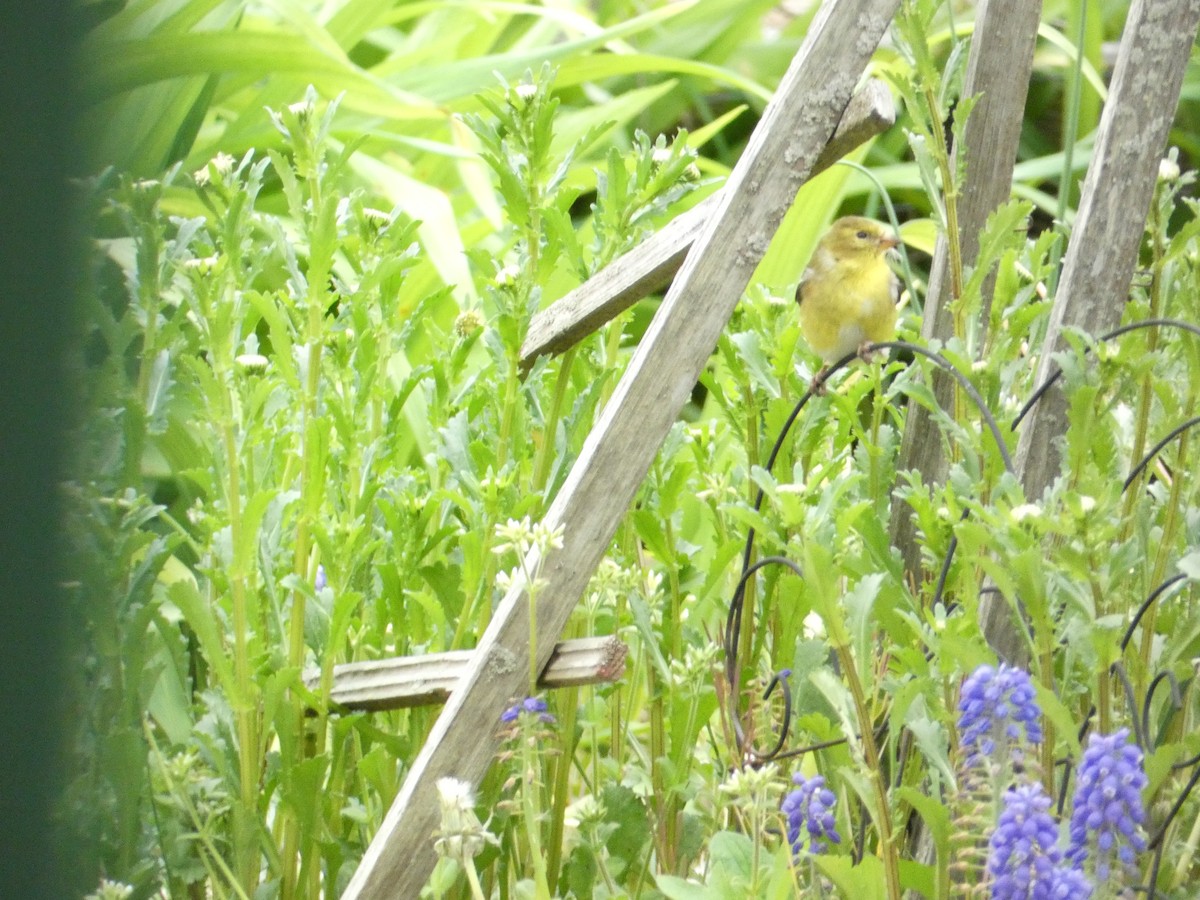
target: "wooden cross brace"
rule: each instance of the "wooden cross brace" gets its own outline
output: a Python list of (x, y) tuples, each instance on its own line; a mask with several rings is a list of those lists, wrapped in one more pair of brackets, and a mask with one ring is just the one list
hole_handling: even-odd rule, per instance
[[(398, 657), (335, 665), (329, 698), (331, 705), (341, 711), (379, 711), (445, 703), (468, 668), (475, 650), (461, 650), (415, 656)], [(539, 680), (539, 689), (552, 689), (616, 681), (623, 673), (627, 647), (615, 636), (600, 636), (562, 641), (557, 644)], [(305, 672), (304, 681), (307, 687), (317, 690), (321, 676), (320, 669)]]
[[(832, 135), (868, 62), (898, 7), (900, 0), (837, 0), (823, 5), (664, 300), (544, 520), (550, 528), (563, 528), (563, 547), (540, 560), (541, 577), (546, 580), (537, 608), (537, 646), (529, 646), (529, 604), (522, 585), (514, 585), (498, 606), (467, 667), (436, 722), (343, 896), (349, 900), (418, 897), (434, 866), (433, 832), (440, 822), (435, 781), (444, 776), (479, 783), (492, 761), (499, 744), (498, 721), (501, 711), (524, 695), (532, 654), (538, 670), (544, 670), (558, 638), (675, 419), (682, 408), (780, 222)], [(529, 559), (525, 571), (538, 571), (539, 559)]]

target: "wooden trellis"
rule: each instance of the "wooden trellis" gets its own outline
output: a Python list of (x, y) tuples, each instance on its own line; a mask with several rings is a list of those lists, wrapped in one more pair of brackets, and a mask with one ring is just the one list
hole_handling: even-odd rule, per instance
[[(529, 609), (523, 586), (515, 585), (499, 605), (477, 648), (447, 677), (448, 700), (345, 893), (345, 898), (417, 898), (435, 863), (432, 835), (439, 822), (435, 780), (448, 775), (478, 784), (495, 756), (499, 712), (524, 694), (531, 653), (549, 685), (547, 666), (562, 630), (694, 384), (800, 185), (817, 169), (845, 151), (845, 146), (824, 152), (841, 117), (845, 136), (855, 119), (848, 101), (901, 0), (836, 0), (823, 6), (724, 189), (699, 211), (624, 258), (535, 320), (522, 357), (558, 350), (678, 272), (656, 316), (545, 518), (546, 525), (564, 528), (564, 545), (540, 561), (546, 585), (539, 597), (537, 646), (529, 646)], [(1134, 0), (1041, 360), (1046, 366), (1065, 323), (1097, 330), (1118, 316), (1128, 289), (1156, 171), (1200, 13), (1200, 0)], [(1049, 407), (1023, 428), (1021, 440), (1027, 485), (1037, 484), (1051, 468), (1036, 452), (1062, 430), (1062, 422)], [(987, 177), (1005, 189), (984, 191), (971, 220), (974, 229), (1007, 192), (1013, 163), (1007, 152)], [(872, 101), (870, 88), (859, 99), (863, 120), (886, 121), (887, 108)], [(1004, 3), (982, 0), (978, 21), (1003, 24)], [(975, 131), (980, 147), (966, 153), (986, 153), (990, 129)], [(982, 67), (975, 89), (986, 93), (993, 77)], [(1018, 5), (1028, 12), (1041, 4), (1025, 0)]]

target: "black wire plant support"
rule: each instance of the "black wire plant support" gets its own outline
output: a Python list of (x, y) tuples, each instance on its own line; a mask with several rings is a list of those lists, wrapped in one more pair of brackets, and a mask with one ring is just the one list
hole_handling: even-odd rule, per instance
[[(768, 556), (751, 564), (756, 530), (749, 528), (742, 557), (742, 571), (731, 600), (724, 631), (725, 675), (730, 697), (729, 718), (742, 764), (757, 767), (776, 760), (794, 757), (843, 743), (845, 738), (785, 750), (792, 721), (792, 696), (787, 669), (772, 675), (761, 698), (766, 703), (779, 689), (784, 713), (771, 749), (756, 750), (746, 732), (739, 703), (741, 667), (738, 657), (747, 582), (754, 574), (769, 566), (783, 566), (802, 579), (802, 568), (785, 556)], [(1109, 669), (1124, 688), (1136, 741), (1145, 752), (1149, 750), (1151, 709), (1157, 689), (1164, 683), (1170, 688), (1170, 709), (1161, 731), (1182, 707), (1181, 689), (1172, 671), (1159, 672), (1149, 685), (1140, 708), (1133, 687), (1120, 661)], [(958, 368), (941, 354), (907, 341), (891, 341), (868, 345), (865, 351), (898, 350), (924, 357), (952, 376), (978, 409), (994, 441), (1007, 473), (1016, 474), (1002, 431), (976, 388)], [(1200, 779), (1200, 754), (1171, 766), (1173, 771), (1193, 770), (1184, 788), (1146, 845), (1154, 853), (1148, 886), (1142, 888), (1150, 900), (1155, 897), (1155, 884), (1161, 863), (1164, 835)], [(770, 473), (792, 427), (809, 400), (823, 388), (829, 377), (852, 363), (860, 354), (849, 353), (831, 365), (826, 373), (803, 394), (784, 423), (763, 468)], [(1085, 355), (1097, 344), (1108, 342), (1133, 331), (1155, 327), (1176, 328), (1200, 338), (1200, 326), (1171, 318), (1151, 318), (1112, 329), (1083, 348)], [(1124, 652), (1146, 613), (1155, 603), (1187, 579), (1183, 573), (1167, 578), (1146, 597), (1128, 624), (1120, 645)], [(1175, 427), (1152, 447), (1131, 470), (1121, 489), (1126, 491), (1165, 447), (1200, 421), (1196, 415)], [(1059, 367), (1034, 391), (1011, 423), (1013, 432), (1064, 373)], [(953, 533), (940, 569), (932, 603), (941, 602), (958, 543)], [(1059, 761), (1068, 769), (1062, 778), (1058, 809), (1061, 816), (1070, 777), (1070, 760)], [(1085, 737), (1095, 713), (1094, 704), (1079, 731), (1079, 741)], [(766, 490), (759, 488), (752, 508), (760, 513)]]

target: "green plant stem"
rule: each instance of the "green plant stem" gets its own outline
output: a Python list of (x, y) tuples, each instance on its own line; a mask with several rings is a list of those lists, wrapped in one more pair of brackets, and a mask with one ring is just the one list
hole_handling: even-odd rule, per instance
[[(559, 894), (558, 885), (561, 866), (567, 802), (570, 789), (570, 773), (577, 742), (575, 736), (579, 687), (569, 687), (557, 693), (559, 720), (558, 729), (564, 743), (563, 751), (555, 758), (551, 800), (549, 846), (547, 865), (549, 885), (552, 893)], [(579, 629), (572, 629), (569, 637), (577, 636)]]
[[(300, 463), (299, 510), (297, 517), (292, 573), (299, 583), (309, 583), (312, 549), (312, 526), (320, 502), (319, 489), (325, 460), (321, 449), (319, 396), (323, 343), (323, 320), (328, 303), (327, 286), (332, 263), (332, 243), (328, 232), (335, 210), (326, 208), (320, 179), (315, 165), (307, 180), (313, 213), (308, 222), (310, 245), (305, 343), (308, 352), (302, 401), (302, 442)], [(311, 835), (305, 852), (299, 851), (302, 840), (300, 821), (285, 808), (283, 867), (280, 897), (284, 900), (291, 900), (298, 895), (300, 857), (311, 859), (318, 855), (317, 837)], [(306, 594), (298, 588), (292, 591), (292, 605), (287, 651), (288, 667), (298, 670), (303, 666), (305, 655)], [(296, 758), (291, 763), (298, 764), (305, 756), (305, 714), (302, 702), (293, 697), (291, 714)], [(317, 725), (313, 745), (316, 752), (323, 752), (325, 739), (323, 718)]]
[(1075, 41), (1076, 53), (1073, 66), (1066, 71), (1066, 106), (1063, 128), (1063, 161), (1058, 192), (1058, 207), (1056, 216), (1058, 223), (1065, 223), (1074, 190), (1074, 180), (1072, 176), (1074, 148), (1078, 135), (1082, 95), (1084, 46), (1086, 35), (1088, 1), (1077, 4), (1078, 26)]
[(1171, 888), (1177, 888), (1188, 880), (1188, 874), (1195, 858), (1197, 849), (1200, 845), (1200, 815), (1194, 821), (1174, 870)]
[[(1179, 439), (1176, 465), (1171, 483), (1162, 530), (1149, 583), (1153, 585), (1161, 584), (1171, 559), (1176, 552), (1175, 544), (1182, 517), (1183, 495), (1188, 463), (1188, 453), (1192, 431), (1184, 431)], [(1151, 654), (1159, 603), (1150, 605), (1141, 623), (1142, 634), (1140, 652), (1143, 673), (1151, 671)]]
[(546, 860), (544, 855), (541, 836), (542, 818), (540, 796), (540, 783), (536, 777), (541, 765), (534, 741), (527, 735), (522, 735), (522, 756), (523, 772), (522, 801), (526, 831), (534, 873), (535, 891), (535, 900), (550, 900), (551, 895), (549, 887)]
[(562, 411), (578, 346), (574, 345), (562, 355), (550, 409), (545, 421), (543, 440), (538, 452), (535, 462), (533, 480), (534, 491), (538, 493), (544, 492), (555, 451), (557, 427)]
[(471, 893), (473, 900), (486, 900), (476, 871), (473, 859), (465, 859), (462, 865), (471, 889)]
[(501, 412), (499, 442), (497, 450), (497, 474), (503, 473), (508, 461), (517, 404), (520, 376), (518, 356), (519, 348), (508, 348), (508, 366), (505, 379), (504, 396)]
[(235, 693), (232, 697), (238, 734), (239, 800), (234, 812), (234, 851), (239, 883), (251, 893), (258, 882), (257, 828), (259, 731), (254, 686), (251, 676), (248, 647), (247, 574), (244, 569), (244, 551), (245, 541), (237, 440), (233, 420), (233, 399), (228, 388), (228, 371), (222, 379), (224, 407), (221, 418), (220, 431), (226, 469), (226, 500), (229, 518), (232, 559), (229, 576), (232, 614)]
[(879, 833), (880, 854), (883, 862), (888, 900), (901, 900), (901, 888), (897, 849), (892, 827), (891, 812), (878, 749), (875, 740), (872, 718), (858, 673), (858, 669), (840, 618), (830, 619), (831, 635), (844, 677), (850, 689), (858, 721), (865, 766), (869, 772), (876, 803), (874, 816)]
[[(750, 661), (754, 659), (753, 646), (755, 633), (756, 591), (756, 575), (752, 574), (746, 579), (742, 600), (743, 617), (738, 656), (746, 665), (741, 675), (744, 684), (748, 684), (753, 676), (753, 667)], [(752, 471), (761, 464), (759, 444), (759, 411), (755, 402), (752, 385), (748, 381), (741, 386), (743, 405), (746, 411), (745, 425), (746, 437), (747, 471)], [(753, 505), (757, 487), (752, 481), (748, 479), (747, 492), (747, 502)], [(756, 548), (751, 545), (751, 552), (745, 563), (746, 568), (752, 567), (758, 558)]]
[(650, 720), (650, 765), (657, 824), (655, 829), (657, 852), (664, 871), (674, 872), (676, 856), (672, 838), (674, 830), (671, 823), (669, 792), (662, 764), (666, 751), (666, 731), (664, 709), (663, 689), (658, 680), (658, 674), (653, 665), (646, 665), (646, 679)]
[[(1151, 278), (1148, 295), (1149, 303), (1148, 318), (1157, 318), (1161, 316), (1164, 300), (1164, 261), (1165, 249), (1161, 238), (1162, 228), (1158, 196), (1150, 206), (1149, 221), (1153, 259), (1150, 266)], [(1153, 375), (1148, 372), (1141, 378), (1138, 396), (1134, 438), (1130, 454), (1131, 460), (1140, 460), (1145, 454), (1150, 414), (1153, 398)], [(1121, 539), (1128, 539), (1133, 527), (1133, 510), (1149, 472), (1148, 468), (1125, 490), (1122, 513), (1123, 524)], [(1147, 329), (1147, 355), (1154, 354), (1159, 346), (1160, 329), (1156, 326)]]

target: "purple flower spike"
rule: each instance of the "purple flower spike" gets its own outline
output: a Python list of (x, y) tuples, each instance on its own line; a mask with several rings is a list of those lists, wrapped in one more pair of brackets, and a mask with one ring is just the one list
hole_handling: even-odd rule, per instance
[(1041, 713), (1030, 677), (1025, 671), (1002, 663), (998, 669), (986, 664), (979, 667), (963, 682), (959, 704), (959, 726), (962, 746), (966, 753), (968, 764), (974, 765), (982, 758), (993, 758), (997, 750), (1018, 760), (1023, 756), (1022, 739), (1029, 744), (1039, 744), (1042, 740)]
[(1048, 811), (1051, 802), (1039, 782), (1013, 787), (1004, 794), (1002, 812), (989, 842), (988, 871), (993, 879), (991, 900), (1050, 900), (1054, 895), (1048, 890), (1063, 859), (1058, 846), (1058, 830), (1054, 819)]
[(803, 842), (801, 826), (806, 830), (810, 840), (810, 852), (817, 854), (824, 852), (827, 841), (837, 844), (842, 840), (837, 831), (834, 813), (836, 798), (832, 791), (825, 787), (825, 778), (819, 775), (807, 780), (804, 775), (798, 773), (792, 776), (797, 788), (786, 795), (780, 807), (787, 818), (787, 834), (794, 853), (799, 853)]
[(1109, 736), (1091, 734), (1079, 765), (1070, 826), (1070, 847), (1067, 855), (1074, 865), (1093, 871), (1098, 884), (1114, 878), (1122, 881), (1134, 872), (1136, 854), (1145, 850), (1146, 844), (1142, 826), (1146, 818), (1141, 795), (1148, 782), (1143, 766), (1143, 753), (1137, 745), (1128, 743), (1129, 729), (1121, 729)]

